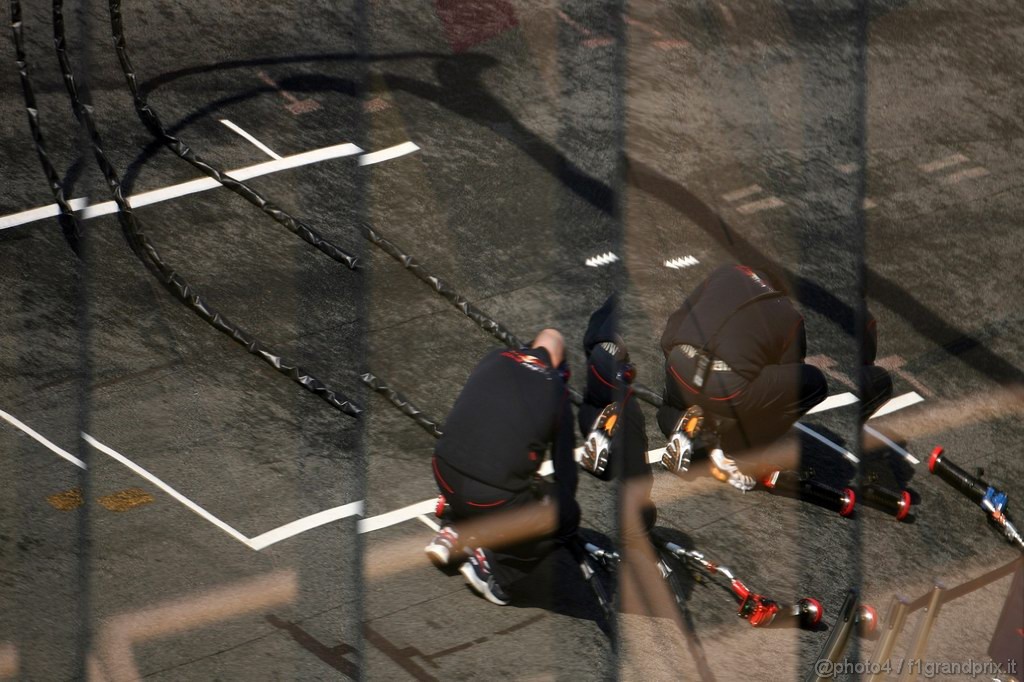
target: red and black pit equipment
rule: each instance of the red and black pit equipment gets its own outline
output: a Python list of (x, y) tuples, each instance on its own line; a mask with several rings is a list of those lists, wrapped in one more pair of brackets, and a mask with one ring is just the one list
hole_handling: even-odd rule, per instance
[(762, 485), (772, 493), (795, 497), (837, 512), (841, 516), (847, 517), (853, 514), (856, 503), (856, 494), (852, 488), (846, 487), (841, 489), (833, 487), (815, 479), (812, 472), (803, 472), (776, 470), (770, 473), (762, 479)]
[(816, 627), (821, 620), (824, 610), (820, 601), (810, 597), (803, 598), (792, 604), (784, 604), (752, 591), (726, 567), (708, 560), (702, 553), (684, 548), (672, 542), (656, 539), (652, 536), (659, 549), (681, 562), (698, 576), (719, 586), (732, 595), (738, 604), (737, 614), (755, 627), (781, 626), (794, 623), (809, 629)]
[(977, 475), (972, 475), (949, 460), (944, 454), (944, 449), (938, 445), (932, 452), (928, 462), (929, 471), (943, 480), (985, 511), (991, 523), (998, 528), (1011, 544), (1024, 552), (1024, 540), (1008, 515), (1008, 497), (1006, 493), (995, 488), (981, 478), (980, 469)]
[(881, 485), (870, 479), (860, 490), (860, 498), (864, 506), (868, 506), (892, 515), (898, 521), (903, 521), (910, 515), (912, 501), (910, 493), (906, 490), (895, 491)]
[(859, 494), (851, 487), (837, 488), (815, 479), (813, 471), (802, 472), (775, 470), (762, 478), (761, 484), (772, 493), (790, 496), (833, 510), (843, 517), (852, 517), (858, 502), (892, 515), (899, 521), (906, 520), (911, 510), (911, 495), (905, 490), (893, 491), (872, 481), (862, 487)]

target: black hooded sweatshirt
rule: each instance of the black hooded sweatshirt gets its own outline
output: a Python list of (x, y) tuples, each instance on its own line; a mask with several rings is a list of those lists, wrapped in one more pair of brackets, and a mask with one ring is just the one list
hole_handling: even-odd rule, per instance
[(577, 481), (576, 465), (573, 457), (574, 439), (571, 408), (567, 388), (558, 371), (551, 367), (551, 359), (546, 349), (493, 350), (474, 368), (448, 416), (435, 451), (437, 457), (462, 474), (492, 487), (516, 493), (530, 488), (546, 452), (550, 448), (560, 500), (574, 500)]

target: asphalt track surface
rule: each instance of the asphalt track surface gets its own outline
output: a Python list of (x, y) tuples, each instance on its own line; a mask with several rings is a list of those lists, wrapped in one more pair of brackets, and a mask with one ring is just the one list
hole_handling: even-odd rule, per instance
[[(659, 525), (730, 567), (753, 586), (783, 601), (814, 595), (826, 604), (825, 628), (753, 630), (720, 593), (685, 580), (686, 614), (696, 636), (687, 643), (668, 617), (622, 613), (619, 653), (613, 653), (591, 595), (566, 557), (556, 557), (509, 608), (494, 607), (422, 558), (431, 515), (380, 516), (432, 498), (431, 435), (359, 381), (368, 370), (433, 418), (442, 421), (475, 361), (498, 342), (357, 232), (369, 224), (522, 339), (549, 325), (564, 330), (577, 369), (587, 317), (613, 289), (624, 293), (624, 331), (642, 382), (660, 391), (659, 336), (667, 315), (712, 268), (723, 262), (771, 263), (785, 273), (806, 317), (811, 355), (828, 369), (831, 395), (849, 392), (862, 290), (879, 326), (879, 358), (893, 369), (897, 395), (922, 399), (870, 423), (923, 460), (934, 445), (1022, 499), (1020, 241), (1024, 10), (1017, 2), (876, 2), (868, 7), (837, 2), (493, 2), (458, 3), (166, 3), (124, 7), (128, 45), (141, 86), (167, 127), (222, 170), (255, 167), (250, 184), (366, 263), (356, 272), (335, 263), (223, 188), (182, 191), (202, 174), (159, 144), (137, 118), (111, 43), (106, 3), (68, 4), (69, 56), (93, 106), (105, 150), (130, 195), (157, 192), (134, 215), (165, 258), (232, 320), (366, 409), (358, 419), (343, 414), (248, 354), (172, 298), (130, 251), (113, 213), (83, 219), (83, 259), (75, 258), (55, 218), (21, 213), (54, 204), (30, 138), (11, 42), (0, 78), (0, 307), (0, 409), (11, 419), (0, 423), (0, 676), (37, 680), (374, 679), (804, 679), (826, 639), (848, 587), (883, 612), (894, 594), (919, 598), (938, 581), (951, 587), (1011, 561), (1018, 554), (987, 529), (980, 510), (893, 450), (862, 446), (852, 406), (808, 415), (805, 425), (916, 494), (911, 524), (867, 508), (848, 520), (810, 504), (755, 491), (742, 496), (696, 469), (686, 480), (655, 472)], [(111, 198), (69, 105), (54, 55), (48, 3), (24, 3), (26, 50), (45, 142), (68, 196), (99, 204)], [(943, 607), (925, 655), (931, 661), (983, 660), (1009, 585), (1008, 576)], [(605, 541), (616, 536), (614, 489), (584, 476), (578, 491), (587, 530)], [(797, 442), (821, 479), (842, 486), (855, 473), (833, 448), (805, 434)], [(652, 408), (645, 407), (652, 450), (663, 446)], [(847, 654), (866, 661), (877, 643), (861, 639)], [(905, 657), (919, 611), (895, 647)]]

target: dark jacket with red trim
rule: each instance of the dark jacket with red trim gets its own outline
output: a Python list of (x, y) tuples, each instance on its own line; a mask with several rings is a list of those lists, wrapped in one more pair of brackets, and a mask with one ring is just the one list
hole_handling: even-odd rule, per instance
[(675, 345), (686, 344), (699, 348), (712, 341), (708, 349), (715, 358), (725, 362), (746, 381), (753, 381), (765, 366), (803, 362), (806, 354), (806, 335), (803, 318), (788, 297), (783, 296), (757, 301), (732, 314), (755, 296), (772, 292), (775, 288), (765, 274), (740, 265), (724, 265), (714, 270), (670, 317), (661, 339), (661, 348), (667, 357)]
[(544, 349), (527, 349), (519, 351), (494, 350), (474, 368), (446, 420), (434, 454), (446, 464), (468, 477), (493, 487), (515, 493), (529, 489), (547, 451), (550, 447), (560, 504), (565, 514), (577, 508), (574, 500), (577, 483), (577, 469), (573, 454), (575, 443), (568, 390), (558, 371), (551, 367), (549, 353)]

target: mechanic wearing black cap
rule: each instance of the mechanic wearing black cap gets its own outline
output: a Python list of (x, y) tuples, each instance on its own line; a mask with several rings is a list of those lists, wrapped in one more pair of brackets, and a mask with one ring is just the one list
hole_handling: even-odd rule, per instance
[[(434, 563), (442, 566), (466, 556), (460, 571), (474, 591), (495, 604), (509, 604), (508, 587), (525, 576), (564, 539), (575, 535), (580, 513), (575, 498), (577, 471), (573, 455), (574, 439), (571, 409), (567, 386), (568, 372), (564, 357), (564, 339), (556, 329), (544, 329), (528, 347), (520, 350), (496, 350), (486, 355), (474, 369), (445, 422), (441, 439), (437, 443), (432, 464), (435, 480), (448, 507), (447, 524), (424, 550)], [(554, 536), (531, 537), (506, 545), (485, 548), (476, 546), (477, 536), (459, 538), (462, 523), (539, 503), (557, 506), (557, 529)], [(549, 485), (538, 478), (538, 471), (550, 446), (555, 482)]]
[[(712, 474), (740, 490), (753, 489), (755, 479), (743, 473), (722, 450), (735, 453), (748, 448), (767, 445), (787, 431), (798, 418), (827, 397), (827, 383), (820, 369), (805, 363), (806, 347), (804, 319), (787, 296), (765, 273), (742, 265), (723, 265), (714, 270), (669, 318), (660, 343), (666, 359), (666, 385), (663, 404), (658, 413), (659, 425), (670, 441), (662, 463), (677, 474), (686, 470), (699, 430), (710, 452)], [(715, 424), (704, 424), (706, 416), (716, 421), (721, 443), (715, 437)]]

